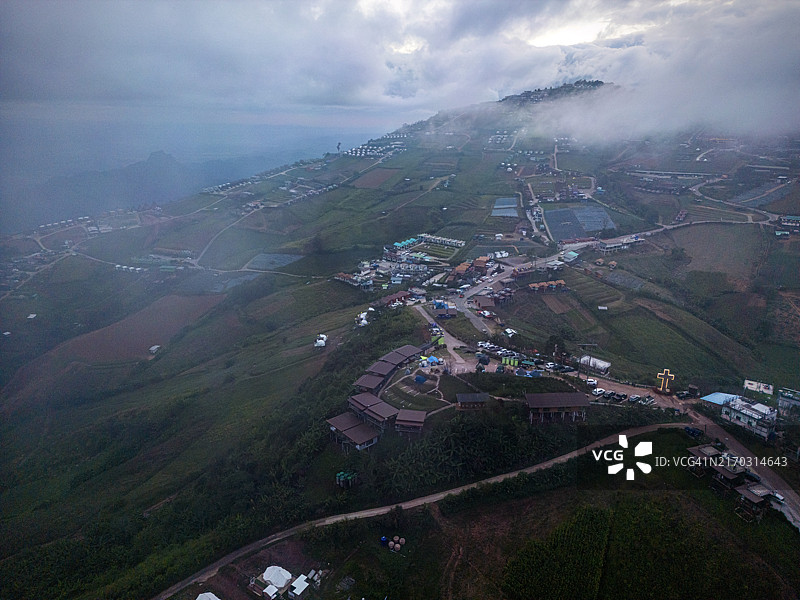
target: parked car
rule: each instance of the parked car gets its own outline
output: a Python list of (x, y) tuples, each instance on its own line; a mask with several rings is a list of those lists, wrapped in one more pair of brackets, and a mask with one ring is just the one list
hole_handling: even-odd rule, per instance
[(597, 396), (597, 397), (602, 396), (605, 392), (606, 391), (602, 388), (597, 388), (591, 391), (592, 395)]
[(586, 384), (592, 387), (596, 387), (597, 385), (597, 380), (590, 378), (586, 380)]
[(688, 426), (684, 428), (685, 432), (691, 437), (695, 438), (699, 438), (703, 434), (702, 430)]
[(757, 483), (761, 482), (761, 477), (757, 474), (753, 472), (748, 469), (744, 473), (744, 477), (749, 480)]
[(634, 402), (638, 402), (641, 398), (641, 396), (637, 395), (631, 395), (628, 399), (628, 401), (634, 403)]
[(612, 390), (607, 390), (603, 395), (604, 398), (607, 399), (611, 399), (615, 394), (616, 393)]

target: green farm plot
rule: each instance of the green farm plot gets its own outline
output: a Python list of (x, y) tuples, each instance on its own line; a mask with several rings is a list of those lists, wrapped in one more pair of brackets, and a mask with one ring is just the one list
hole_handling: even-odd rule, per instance
[(508, 325), (542, 347), (551, 335), (555, 335), (563, 337), (576, 338), (579, 332), (584, 333), (595, 329), (596, 323), (591, 323), (574, 308), (562, 313), (556, 313), (548, 306), (540, 295), (530, 293), (517, 293), (514, 303), (495, 309)]
[(151, 248), (155, 235), (156, 230), (155, 226), (143, 226), (122, 230), (117, 230), (89, 239), (81, 245), (80, 250), (90, 256), (109, 262), (125, 264), (130, 261), (132, 257), (140, 255)]
[(567, 269), (559, 275), (567, 284), (567, 285), (584, 304), (591, 309), (596, 309), (597, 306), (607, 306), (612, 305), (622, 300), (623, 296), (619, 291), (594, 277), (585, 274), (575, 269)]
[(439, 325), (456, 338), (465, 343), (473, 343), (485, 339), (485, 335), (477, 330), (470, 320), (460, 313), (453, 318), (445, 319), (438, 321)]
[[(87, 259), (81, 256), (67, 256), (39, 274), (25, 286), (26, 294), (23, 298), (9, 297), (0, 304), (4, 317), (4, 329), (13, 333), (4, 342), (3, 351), (4, 357), (1, 380), (4, 384), (14, 371), (23, 364), (68, 339), (108, 325), (144, 307), (174, 289), (171, 283), (153, 290), (143, 275), (116, 272), (112, 266)], [(29, 314), (36, 314), (36, 318), (28, 319)]]
[(225, 270), (233, 270), (241, 268), (257, 254), (273, 251), (278, 248), (286, 239), (275, 235), (262, 233), (254, 230), (231, 227), (223, 232), (214, 240), (205, 253), (202, 260), (203, 265), (211, 268)]
[(769, 204), (762, 207), (762, 208), (771, 212), (782, 214), (800, 214), (800, 185), (793, 185), (789, 194)]
[(762, 343), (757, 346), (761, 359), (750, 372), (754, 378), (764, 381), (780, 381), (783, 385), (792, 389), (800, 389), (800, 369), (798, 369), (798, 358), (800, 350), (797, 345), (786, 345), (775, 343)]

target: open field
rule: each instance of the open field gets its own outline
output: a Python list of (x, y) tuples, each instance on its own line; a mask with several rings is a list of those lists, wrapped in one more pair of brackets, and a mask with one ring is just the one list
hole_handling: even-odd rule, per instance
[(376, 189), (381, 187), (386, 182), (401, 171), (398, 169), (391, 169), (377, 168), (367, 172), (353, 182), (353, 186), (357, 188), (365, 188)]

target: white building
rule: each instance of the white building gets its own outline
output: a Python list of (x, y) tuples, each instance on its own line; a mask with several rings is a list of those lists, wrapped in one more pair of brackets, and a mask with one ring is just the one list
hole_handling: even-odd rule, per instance
[(725, 402), (722, 407), (722, 418), (738, 425), (758, 436), (768, 440), (774, 434), (777, 417), (777, 410), (760, 403), (751, 403), (740, 396)]
[(607, 374), (611, 367), (611, 363), (588, 355), (585, 355), (580, 358), (580, 365), (585, 366), (592, 370), (602, 374)]

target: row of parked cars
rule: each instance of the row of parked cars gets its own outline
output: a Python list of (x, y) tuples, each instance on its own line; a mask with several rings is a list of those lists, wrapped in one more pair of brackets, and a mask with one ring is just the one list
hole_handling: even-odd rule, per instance
[[(522, 360), (528, 360), (527, 356), (521, 353), (510, 350), (486, 341), (479, 341), (476, 345), (486, 351), (501, 357), (518, 358)], [(545, 361), (538, 359), (534, 359), (535, 364), (543, 364)], [(540, 363), (535, 361), (540, 360)]]
[[(533, 362), (537, 367), (541, 367), (546, 370), (552, 372), (558, 372), (565, 373), (574, 372), (575, 368), (564, 365), (548, 362), (538, 357), (532, 357), (497, 345), (487, 341), (478, 341), (477, 346), (486, 352), (493, 354), (502, 358), (516, 358), (520, 360), (527, 360)], [(505, 330), (509, 332), (514, 330)]]
[[(631, 395), (630, 397), (626, 394), (600, 388), (594, 388), (591, 393), (598, 398), (603, 397), (604, 399), (616, 402), (621, 402), (626, 400), (631, 403), (638, 403), (644, 406), (651, 406), (655, 404), (655, 398), (649, 395), (644, 397), (637, 395)], [(591, 382), (595, 380), (587, 380)]]

